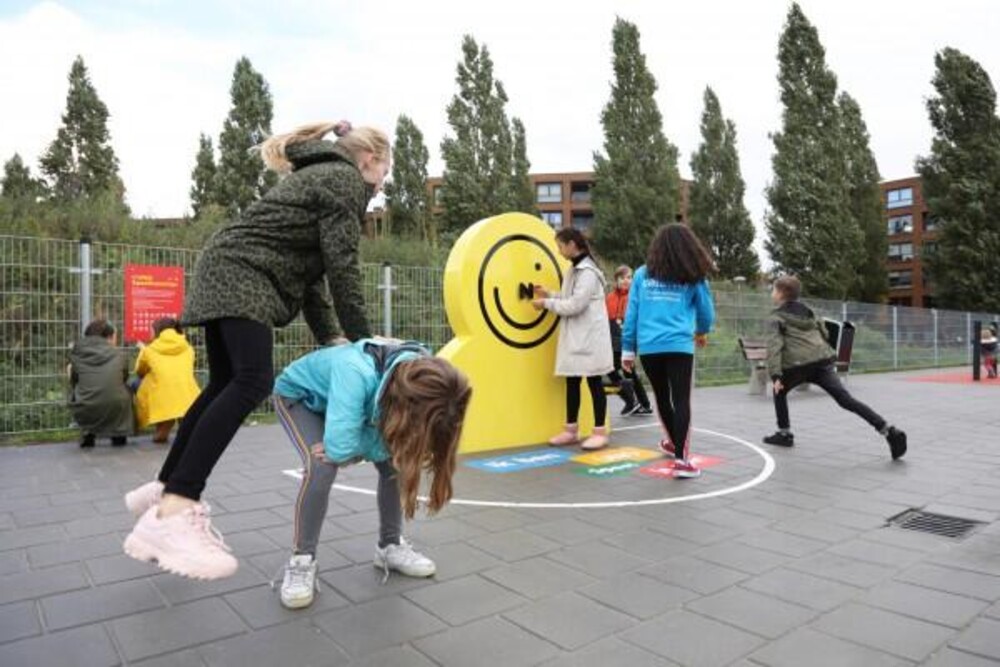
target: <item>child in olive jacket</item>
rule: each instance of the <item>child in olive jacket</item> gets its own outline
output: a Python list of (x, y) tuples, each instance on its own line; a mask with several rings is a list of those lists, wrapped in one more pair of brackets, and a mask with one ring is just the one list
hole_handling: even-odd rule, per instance
[(791, 431), (787, 397), (789, 391), (803, 383), (815, 384), (825, 390), (841, 407), (862, 417), (887, 439), (893, 460), (898, 459), (906, 453), (907, 445), (906, 434), (892, 425), (868, 406), (852, 397), (839, 380), (834, 366), (835, 352), (827, 342), (825, 324), (808, 307), (798, 301), (801, 290), (801, 283), (796, 276), (783, 276), (774, 283), (771, 297), (777, 307), (771, 314), (771, 327), (768, 337), (768, 369), (773, 383), (773, 395), (778, 427), (777, 432), (762, 439), (767, 444), (789, 447), (794, 446), (794, 437)]

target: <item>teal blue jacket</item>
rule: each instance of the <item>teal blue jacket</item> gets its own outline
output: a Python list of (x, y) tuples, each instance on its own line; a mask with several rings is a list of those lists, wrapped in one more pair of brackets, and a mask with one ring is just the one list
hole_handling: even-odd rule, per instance
[(380, 462), (390, 459), (390, 454), (379, 430), (379, 399), (392, 372), (398, 364), (430, 353), (412, 342), (402, 345), (367, 339), (363, 339), (352, 344), (319, 349), (300, 358), (288, 366), (275, 381), (275, 395), (300, 402), (311, 411), (326, 415), (323, 440), (326, 457), (336, 463), (346, 463), (360, 458), (372, 462)]

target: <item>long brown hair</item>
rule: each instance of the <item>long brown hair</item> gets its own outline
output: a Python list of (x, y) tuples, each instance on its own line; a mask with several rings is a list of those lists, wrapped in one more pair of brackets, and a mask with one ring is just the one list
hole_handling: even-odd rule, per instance
[(690, 228), (682, 223), (669, 223), (660, 227), (649, 246), (646, 259), (647, 275), (660, 281), (684, 284), (693, 284), (700, 281), (713, 271), (715, 267), (710, 253)]
[(430, 515), (440, 510), (452, 498), (452, 477), (455, 471), (457, 450), (464, 418), (471, 396), (472, 390), (465, 375), (444, 359), (436, 357), (422, 357), (409, 361), (402, 361), (393, 370), (379, 401), (381, 415), (380, 428), (398, 474), (402, 504), (406, 518), (412, 518), (415, 513), (422, 471), (428, 471), (432, 478), (427, 508)]

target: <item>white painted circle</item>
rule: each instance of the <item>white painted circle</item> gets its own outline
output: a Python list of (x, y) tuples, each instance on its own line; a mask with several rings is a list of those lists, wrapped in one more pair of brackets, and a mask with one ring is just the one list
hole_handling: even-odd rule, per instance
[[(501, 508), (554, 509), (593, 509), (656, 505), (688, 502), (734, 494), (754, 487), (766, 481), (774, 472), (776, 465), (774, 460), (765, 450), (750, 442), (732, 435), (699, 428), (692, 428), (693, 431), (716, 436), (746, 446), (758, 454), (764, 461), (764, 466), (754, 478), (738, 485), (708, 492), (664, 498), (628, 501), (582, 502), (575, 503), (496, 501), (454, 498), (449, 502), (456, 505)], [(334, 488), (344, 491), (374, 496), (375, 490), (340, 484), (334, 484)], [(618, 431), (658, 427), (659, 424), (649, 424), (614, 429)], [(301, 472), (297, 470), (287, 470), (283, 473), (301, 480)], [(426, 502), (426, 497), (419, 497), (420, 502)]]

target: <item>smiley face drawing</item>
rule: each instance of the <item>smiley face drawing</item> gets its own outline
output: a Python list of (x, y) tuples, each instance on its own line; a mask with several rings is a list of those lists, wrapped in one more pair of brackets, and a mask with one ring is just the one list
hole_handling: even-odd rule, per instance
[[(444, 290), (446, 312), (455, 337), (438, 353), (467, 374), (473, 389), (459, 448), (464, 453), (541, 444), (565, 421), (565, 382), (553, 375), (559, 318), (548, 310), (536, 311), (531, 304), (535, 285), (557, 291), (570, 264), (558, 255), (553, 229), (540, 219), (521, 213), (507, 213), (472, 224), (454, 244), (445, 269)], [(585, 429), (592, 418), (587, 411), (590, 401), (585, 401), (579, 420)]]

